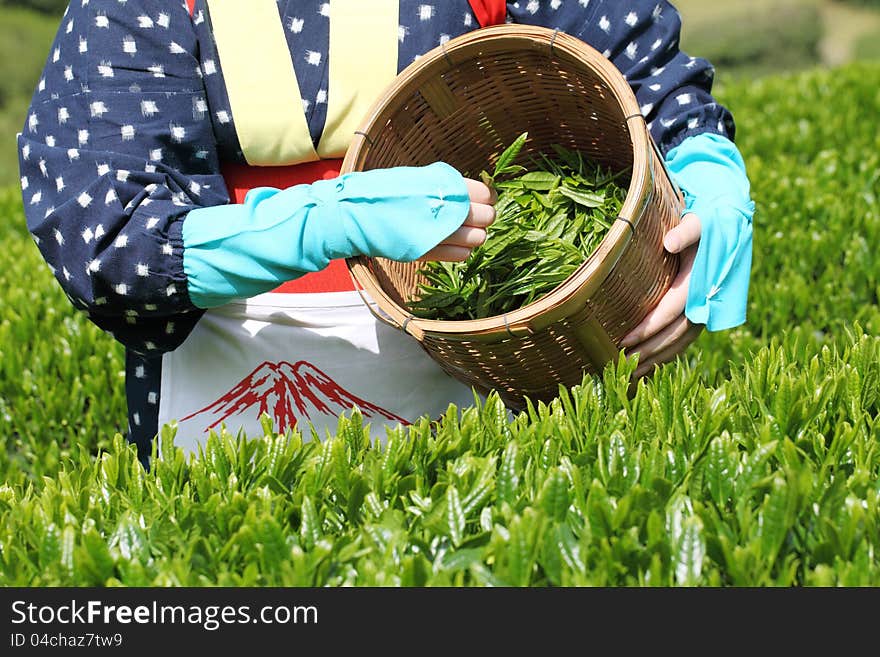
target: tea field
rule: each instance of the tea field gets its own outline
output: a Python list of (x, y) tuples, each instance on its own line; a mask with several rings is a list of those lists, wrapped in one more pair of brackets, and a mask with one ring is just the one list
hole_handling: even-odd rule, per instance
[(384, 446), (369, 443), (358, 417), (342, 418), (336, 435), (305, 442), (299, 434), (277, 436), (267, 424), (264, 436), (212, 436), (202, 455), (188, 458), (173, 446), (173, 428), (165, 429), (152, 470), (146, 472), (120, 434), (125, 424), (121, 348), (72, 310), (26, 232), (18, 189), (0, 195), (0, 586), (360, 585), (415, 586), (880, 586), (880, 159), (880, 65), (851, 64), (841, 68), (730, 82), (715, 90), (737, 119), (737, 142), (746, 159), (756, 203), (754, 260), (747, 324), (731, 331), (703, 334), (678, 361), (641, 380), (633, 397), (626, 392), (634, 362), (623, 359), (547, 404), (534, 406), (510, 421), (495, 398), (471, 408), (451, 408), (435, 433), (427, 422), (390, 434)]

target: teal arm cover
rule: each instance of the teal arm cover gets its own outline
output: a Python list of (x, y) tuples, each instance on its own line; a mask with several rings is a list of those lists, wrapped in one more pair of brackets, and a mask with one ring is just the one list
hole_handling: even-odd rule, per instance
[(720, 135), (705, 133), (689, 137), (668, 152), (665, 159), (671, 175), (684, 193), (686, 205), (684, 213), (693, 212), (700, 218), (701, 236), (691, 275), (685, 311), (686, 318), (697, 324), (705, 324), (709, 331), (719, 331), (745, 323), (752, 255), (752, 222), (755, 206), (750, 197), (750, 186), (742, 156), (732, 141)]
[(400, 261), (416, 260), (459, 228), (469, 212), (469, 198), (463, 176), (450, 165), (440, 162), (422, 167), (401, 167), (349, 173), (336, 178), (282, 189), (262, 187), (251, 190), (242, 204), (231, 204), (191, 210), (183, 222), (184, 270), (192, 303), (201, 308), (216, 307), (236, 298), (247, 298), (273, 289), (283, 282), (325, 268), (331, 260), (359, 255), (378, 256)]

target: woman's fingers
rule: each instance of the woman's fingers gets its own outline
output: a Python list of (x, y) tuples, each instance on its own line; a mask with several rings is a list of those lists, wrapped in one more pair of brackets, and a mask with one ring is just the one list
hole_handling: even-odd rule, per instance
[(497, 193), (495, 189), (489, 187), (480, 181), (468, 178), (464, 178), (471, 203), (475, 203), (489, 205), (494, 205), (497, 200)]
[(485, 228), (492, 224), (496, 216), (494, 206), (485, 204), (471, 202), (468, 214), (462, 225)]
[(461, 247), (474, 248), (483, 244), (486, 239), (487, 233), (484, 228), (466, 225), (464, 224), (439, 244), (441, 245), (459, 246)]
[(459, 246), (449, 245), (442, 243), (429, 251), (418, 259), (420, 261), (436, 261), (457, 262), (466, 260), (469, 256), (471, 252), (470, 248)]
[(462, 261), (467, 259), (473, 249), (481, 245), (485, 242), (487, 235), (485, 227), (489, 225), (494, 217), (494, 213), (487, 219), (487, 215), (478, 213), (473, 224), (465, 223), (440, 243), (417, 260), (424, 261)]
[[(465, 223), (440, 243), (418, 259), (422, 261), (438, 260), (443, 261), (462, 261), (467, 259), (473, 249), (481, 245), (485, 242), (487, 235), (486, 229), (477, 225), (470, 225)], [(487, 225), (492, 221), (488, 221)]]
[(691, 212), (684, 215), (678, 225), (668, 231), (664, 237), (664, 248), (671, 253), (678, 253), (699, 241), (701, 234), (701, 223), (699, 217), (695, 214)]
[(468, 213), (461, 226), (439, 244), (418, 259), (424, 261), (463, 261), (467, 259), (473, 249), (483, 244), (487, 238), (486, 228), (491, 225), (495, 218), (495, 211), (494, 204), (498, 198), (495, 191), (479, 181), (465, 178), (471, 202)]
[(470, 206), (468, 214), (463, 223), (464, 225), (485, 228), (493, 222), (495, 218), (495, 212), (494, 205), (497, 200), (497, 194), (495, 190), (487, 186), (482, 182), (466, 178), (466, 183), (470, 200)]
[(691, 343), (699, 336), (703, 329), (703, 325), (699, 324), (690, 324), (683, 335), (660, 351), (643, 362), (640, 356), (640, 361), (634, 373), (634, 378), (640, 378), (651, 372), (657, 366), (672, 361)]
[(686, 304), (690, 275), (696, 251), (695, 247), (684, 252), (681, 256), (680, 270), (669, 289), (659, 302), (635, 328), (621, 340), (621, 346), (628, 347), (639, 344), (661, 331), (683, 314)]
[(695, 213), (686, 213), (676, 227), (669, 230), (664, 237), (664, 248), (671, 253), (680, 253), (680, 266), (678, 274), (667, 292), (660, 300), (657, 305), (620, 343), (622, 347), (630, 347), (641, 343), (660, 332), (683, 314), (686, 304), (690, 276), (701, 232), (701, 221)]
[(640, 357), (640, 361), (644, 361), (672, 345), (686, 333), (691, 324), (684, 315), (680, 315), (679, 317), (665, 327), (665, 328), (641, 343), (633, 346), (625, 351), (627, 356), (638, 353)]
[(639, 353), (639, 363), (634, 373), (636, 379), (646, 375), (657, 366), (675, 359), (685, 348), (699, 336), (704, 327), (700, 324), (692, 324), (684, 315), (691, 272), (701, 234), (701, 222), (695, 213), (686, 213), (678, 225), (666, 233), (663, 243), (668, 253), (681, 253), (680, 270), (670, 288), (654, 309), (648, 314), (642, 322), (621, 341), (621, 345), (628, 348), (627, 353)]

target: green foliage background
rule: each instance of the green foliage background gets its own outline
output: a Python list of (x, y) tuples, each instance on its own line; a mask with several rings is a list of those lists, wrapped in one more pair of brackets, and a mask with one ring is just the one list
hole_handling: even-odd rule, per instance
[(32, 95), (48, 56), (51, 44), (58, 26), (58, 17), (15, 7), (10, 8), (0, 5), (0, 78), (0, 186), (12, 185), (19, 180), (19, 173), (16, 142), (16, 135), (22, 130)]
[(452, 410), (433, 434), (428, 422), (391, 434), (385, 447), (367, 442), (358, 417), (341, 419), (337, 435), (304, 442), (291, 436), (211, 437), (203, 455), (186, 460), (167, 431), (153, 471), (145, 473), (120, 435), (124, 420), (121, 351), (114, 342), (72, 311), (26, 233), (17, 189), (0, 198), (3, 265), (0, 269), (0, 477), (0, 584), (51, 585), (562, 585), (875, 586), (880, 584), (880, 423), (880, 271), (876, 246), (880, 241), (880, 135), (864, 116), (880, 113), (880, 65), (861, 65), (723, 85), (717, 93), (735, 114), (757, 206), (754, 262), (748, 323), (731, 331), (704, 334), (681, 358), (642, 381), (632, 399), (625, 393), (633, 362), (621, 361), (548, 406), (538, 406), (509, 422), (494, 397), (482, 407)]
[(845, 2), (856, 5), (873, 7), (874, 8), (880, 8), (880, 0), (842, 0)]
[(46, 14), (52, 16), (60, 16), (64, 11), (68, 4), (68, 0), (0, 0), (0, 7), (11, 7), (22, 8)]
[(822, 11), (823, 3), (818, 0), (743, 0), (725, 3), (709, 3), (698, 0), (685, 0), (675, 4), (680, 7), (683, 15), (682, 36), (682, 48), (689, 54), (706, 58), (714, 65), (721, 76), (749, 76), (808, 69), (821, 63), (820, 42), (824, 33)]

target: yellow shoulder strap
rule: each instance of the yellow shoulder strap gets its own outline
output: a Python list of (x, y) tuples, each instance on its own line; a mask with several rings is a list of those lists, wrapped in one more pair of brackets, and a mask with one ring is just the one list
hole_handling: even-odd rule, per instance
[(260, 166), (296, 164), (319, 159), (312, 142), (305, 116), (298, 83), (275, 0), (207, 0), (214, 34), (239, 141), (248, 164)]
[(303, 108), (303, 101), (275, 0), (207, 0), (216, 43), (238, 136), (245, 158), (249, 164), (261, 166), (297, 164), (322, 158), (343, 157), (357, 127), (372, 104), (397, 74), (399, 0), (378, 0), (368, 3), (358, 0), (330, 0), (329, 75), (326, 122), (317, 151), (313, 147)]
[(330, 0), (329, 82), (327, 116), (318, 152), (322, 158), (343, 157), (356, 129), (370, 107), (397, 74), (399, 15), (399, 0)]

